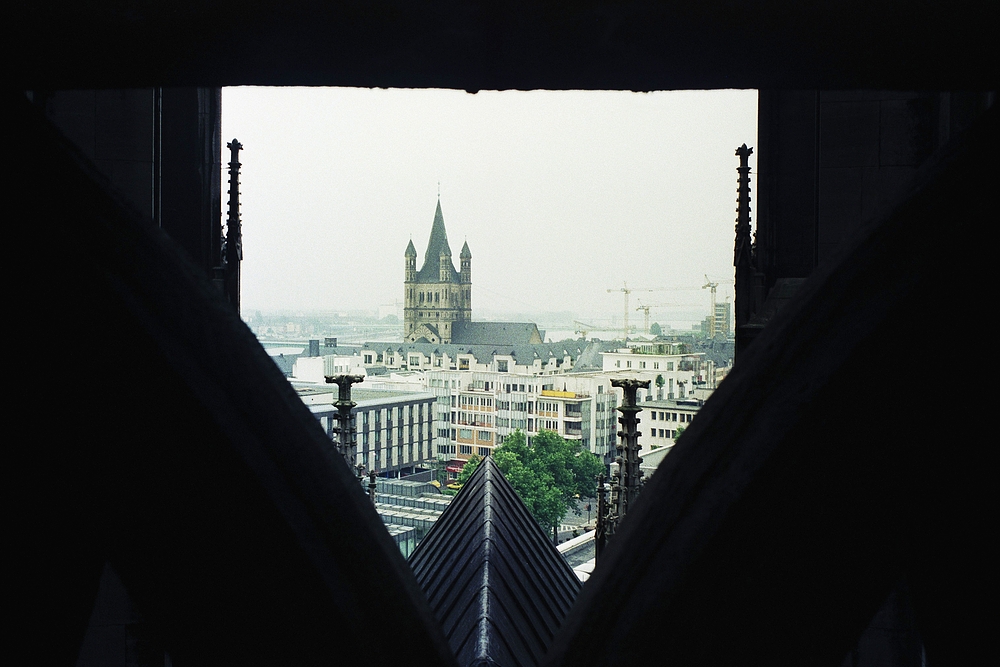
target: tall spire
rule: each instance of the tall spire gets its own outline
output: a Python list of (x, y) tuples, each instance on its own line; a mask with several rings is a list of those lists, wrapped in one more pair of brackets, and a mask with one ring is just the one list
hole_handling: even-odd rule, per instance
[(747, 324), (753, 311), (753, 292), (755, 267), (753, 265), (753, 242), (750, 221), (750, 168), (747, 160), (754, 151), (745, 144), (736, 149), (735, 155), (739, 158), (738, 179), (737, 216), (735, 230), (734, 264), (735, 268), (736, 325), (737, 329)]
[[(422, 266), (417, 279), (421, 282), (439, 282), (440, 270), (440, 260), (442, 253), (451, 258), (451, 251), (446, 232), (440, 200), (438, 200), (432, 228)], [(458, 273), (451, 266), (457, 282)]]
[(225, 293), (229, 301), (238, 311), (240, 307), (240, 264), (243, 258), (239, 195), (239, 177), (241, 164), (239, 160), (239, 152), (244, 146), (235, 138), (227, 146), (231, 152), (231, 159), (229, 163), (229, 173), (230, 177), (229, 188), (229, 206), (227, 224), (227, 232), (223, 243), (222, 262), (224, 277)]

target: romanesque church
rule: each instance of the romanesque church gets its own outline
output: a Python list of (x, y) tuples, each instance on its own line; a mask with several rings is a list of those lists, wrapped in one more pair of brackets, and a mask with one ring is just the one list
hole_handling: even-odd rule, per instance
[(461, 272), (455, 269), (444, 223), (440, 200), (437, 206), (429, 240), (421, 270), (416, 270), (416, 251), (411, 239), (405, 251), (405, 294), (404, 333), (406, 342), (415, 342), (423, 338), (432, 343), (451, 343), (455, 323), (471, 321), (471, 252), (466, 242), (463, 246), (460, 256)]
[(455, 269), (439, 199), (421, 270), (416, 269), (417, 254), (411, 239), (405, 251), (405, 281), (404, 337), (406, 342), (481, 344), (539, 344), (543, 342), (542, 334), (534, 323), (488, 322), (472, 322), (472, 294), (471, 265), (472, 255), (467, 242), (463, 245), (460, 255), (460, 270)]

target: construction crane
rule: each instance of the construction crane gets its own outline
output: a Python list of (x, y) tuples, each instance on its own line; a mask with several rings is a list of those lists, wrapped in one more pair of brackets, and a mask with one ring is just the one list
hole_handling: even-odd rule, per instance
[(705, 274), (705, 283), (701, 289), (711, 289), (711, 297), (709, 321), (709, 333), (712, 338), (718, 331), (719, 327), (717, 326), (716, 315), (717, 296), (716, 291), (717, 287), (722, 283), (731, 284), (735, 281), (731, 280), (725, 280), (713, 281)]
[(711, 295), (709, 321), (709, 337), (714, 338), (716, 331), (715, 321), (716, 317), (716, 290), (719, 284), (718, 282), (711, 282), (706, 273), (705, 278), (706, 284), (702, 286), (702, 289), (710, 288)]
[(647, 305), (642, 305), (641, 303), (636, 309), (636, 311), (642, 310), (644, 313), (644, 328), (643, 330), (646, 335), (649, 335), (650, 331), (650, 317), (649, 313), (651, 306)]
[(593, 330), (597, 330), (599, 328), (592, 325), (575, 320), (573, 323), (576, 328), (574, 332), (580, 334), (584, 338), (586, 338), (588, 333)]
[(623, 287), (616, 289), (607, 289), (607, 293), (620, 292), (624, 293), (624, 320), (623, 324), (624, 340), (628, 340), (629, 328), (628, 324), (629, 306), (629, 295), (633, 292), (644, 292), (663, 291), (658, 289), (636, 288), (628, 288), (627, 283), (623, 283)]
[(673, 303), (663, 303), (644, 305), (640, 301), (640, 305), (636, 308), (636, 312), (640, 310), (644, 311), (644, 332), (646, 335), (650, 335), (650, 316), (649, 312), (651, 308), (668, 307), (678, 307), (683, 306), (683, 304)]

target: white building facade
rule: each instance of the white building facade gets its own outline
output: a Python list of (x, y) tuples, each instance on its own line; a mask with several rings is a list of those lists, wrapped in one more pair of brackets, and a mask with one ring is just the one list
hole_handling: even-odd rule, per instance
[(649, 391), (639, 390), (637, 397), (638, 401), (683, 399), (692, 397), (696, 387), (714, 388), (716, 380), (713, 362), (705, 359), (703, 354), (663, 354), (645, 351), (639, 346), (602, 353), (603, 371), (610, 373), (620, 373), (642, 380), (649, 380), (651, 384)]
[(454, 461), (464, 461), (475, 455), (486, 456), (515, 430), (522, 430), (529, 440), (543, 430), (552, 431), (569, 440), (579, 441), (583, 447), (605, 459), (614, 451), (617, 430), (615, 409), (621, 400), (610, 384), (611, 375), (602, 373), (551, 376), (483, 371), (442, 371), (427, 371), (427, 390), (437, 396), (437, 419), (448, 424), (440, 430), (435, 442), (440, 454)]

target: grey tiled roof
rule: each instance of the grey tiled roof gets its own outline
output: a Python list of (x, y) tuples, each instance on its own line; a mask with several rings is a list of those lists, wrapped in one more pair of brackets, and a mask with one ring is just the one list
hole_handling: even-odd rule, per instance
[(448, 344), (421, 342), (410, 343), (386, 342), (366, 342), (362, 348), (382, 352), (390, 349), (395, 354), (403, 355), (411, 351), (419, 352), (428, 357), (444, 355), (454, 359), (460, 354), (472, 354), (478, 363), (490, 363), (495, 355), (510, 356), (518, 363), (524, 365), (531, 365), (536, 358), (546, 362), (553, 357), (561, 359), (568, 353), (574, 364), (581, 355), (591, 348), (598, 350), (589, 354), (598, 354), (606, 348), (612, 350), (615, 346), (610, 343), (588, 342), (577, 340), (567, 340), (553, 343), (504, 345), (498, 344), (462, 344), (452, 343)]
[(409, 559), (410, 565), (430, 604), (461, 667), (476, 665), (538, 665), (581, 588), (578, 578), (520, 500), (491, 457), (486, 457)]
[(603, 370), (603, 364), (602, 353), (608, 351), (618, 348), (618, 343), (613, 341), (589, 341), (578, 359), (574, 362), (574, 366), (571, 372), (598, 372)]
[(452, 343), (462, 344), (516, 345), (521, 344), (542, 343), (544, 339), (534, 323), (490, 322), (457, 321), (452, 326)]

